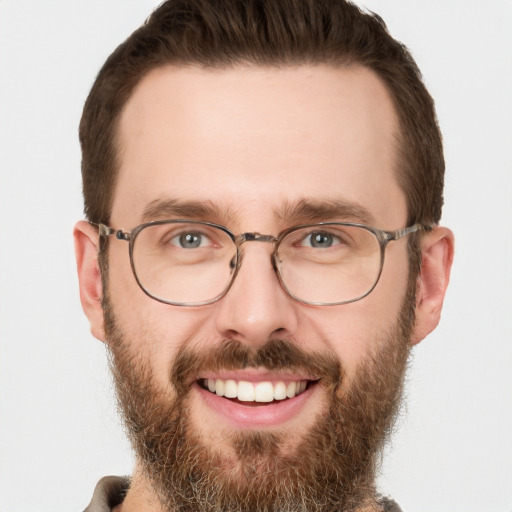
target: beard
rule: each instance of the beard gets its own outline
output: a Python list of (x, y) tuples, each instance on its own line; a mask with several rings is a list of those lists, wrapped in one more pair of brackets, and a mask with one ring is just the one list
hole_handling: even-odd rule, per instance
[[(391, 432), (400, 404), (414, 321), (414, 288), (410, 285), (403, 306), (391, 329), (374, 342), (375, 348), (357, 368), (349, 386), (345, 385), (346, 373), (343, 363), (333, 354), (306, 352), (291, 340), (272, 339), (259, 349), (231, 340), (222, 340), (209, 350), (198, 351), (185, 347), (177, 355), (169, 375), (169, 381), (173, 389), (172, 396), (156, 386), (151, 366), (140, 354), (130, 350), (130, 340), (120, 329), (107, 296), (104, 301), (105, 327), (120, 411), (138, 461), (165, 511), (214, 512), (285, 512), (354, 511), (362, 507), (376, 505), (375, 479), (379, 455)], [(293, 431), (281, 432), (253, 430), (221, 433), (229, 442), (230, 450), (221, 451), (212, 447), (190, 420), (191, 389), (199, 370), (239, 369), (261, 366), (269, 370), (302, 371), (320, 378), (315, 385), (325, 387), (325, 408), (298, 442)]]

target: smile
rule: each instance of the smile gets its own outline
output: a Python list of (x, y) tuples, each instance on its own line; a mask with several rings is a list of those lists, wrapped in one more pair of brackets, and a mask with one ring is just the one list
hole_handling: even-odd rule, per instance
[(323, 387), (320, 385), (321, 379), (304, 371), (278, 374), (261, 369), (246, 368), (242, 370), (222, 370), (218, 372), (206, 372), (198, 376), (194, 387), (202, 403), (221, 420), (237, 430), (272, 427), (276, 428), (298, 417), (308, 409), (312, 412), (317, 408)]
[(251, 402), (268, 403), (296, 397), (305, 391), (310, 381), (304, 380), (300, 380), (287, 382), (281, 381), (274, 382), (268, 381), (256, 382), (252, 382), (241, 380), (239, 381), (231, 379), (213, 379), (209, 378), (200, 380), (200, 386), (221, 397), (236, 399), (241, 402)]

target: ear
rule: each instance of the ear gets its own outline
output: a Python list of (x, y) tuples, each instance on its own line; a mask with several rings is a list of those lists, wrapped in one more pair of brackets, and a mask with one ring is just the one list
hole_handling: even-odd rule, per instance
[(83, 310), (89, 320), (91, 332), (95, 337), (101, 341), (105, 341), (103, 317), (103, 312), (101, 304), (102, 294), (102, 287), (101, 276), (98, 261), (98, 246), (99, 240), (97, 228), (85, 221), (81, 221), (76, 224), (73, 232), (80, 292), (80, 298)]
[(416, 321), (414, 333), (411, 341), (413, 345), (418, 343), (428, 335), (439, 323), (445, 293), (448, 286), (454, 251), (454, 235), (449, 229), (442, 227), (435, 227), (423, 237), (421, 243), (422, 261), (420, 274), (417, 281), (416, 298)]

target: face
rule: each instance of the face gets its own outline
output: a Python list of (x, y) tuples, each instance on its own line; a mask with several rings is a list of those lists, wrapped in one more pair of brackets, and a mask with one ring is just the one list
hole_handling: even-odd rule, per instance
[[(283, 494), (300, 479), (306, 488), (321, 475), (339, 483), (335, 491), (347, 501), (365, 500), (355, 488), (370, 490), (375, 454), (380, 448), (397, 404), (412, 329), (411, 302), (406, 299), (409, 273), (406, 239), (388, 245), (381, 279), (371, 294), (358, 302), (337, 306), (310, 306), (294, 300), (282, 289), (271, 264), (271, 244), (254, 242), (243, 246), (243, 263), (229, 292), (219, 302), (199, 307), (170, 306), (151, 299), (140, 290), (132, 274), (126, 242), (110, 240), (106, 326), (118, 387), (139, 459), (140, 479), (150, 481), (165, 498), (166, 481), (179, 479), (163, 460), (160, 470), (155, 453), (178, 454), (176, 464), (183, 467), (185, 457), (192, 467), (183, 480), (198, 480), (197, 467), (206, 467), (211, 481), (222, 482), (225, 495), (239, 494), (261, 500), (252, 490), (261, 483), (266, 495)], [(396, 150), (397, 120), (389, 94), (374, 73), (363, 68), (303, 67), (291, 68), (243, 68), (220, 70), (166, 67), (152, 72), (142, 80), (124, 109), (119, 128), (120, 173), (114, 196), (111, 226), (129, 231), (143, 222), (174, 218), (205, 220), (226, 226), (233, 233), (257, 232), (275, 235), (294, 225), (326, 221), (361, 222), (387, 230), (406, 227), (406, 199), (396, 180)], [(296, 386), (298, 395), (284, 400), (249, 402), (219, 396), (205, 388), (210, 380), (226, 388), (228, 380), (234, 381), (241, 399), (241, 380), (256, 389)], [(141, 428), (153, 432), (153, 438), (142, 438), (134, 431)], [(286, 485), (274, 485), (278, 471)], [(317, 500), (326, 489), (322, 482)], [(189, 442), (185, 451), (179, 438)], [(308, 481), (307, 466), (314, 475)], [(155, 440), (167, 437), (162, 446)]]

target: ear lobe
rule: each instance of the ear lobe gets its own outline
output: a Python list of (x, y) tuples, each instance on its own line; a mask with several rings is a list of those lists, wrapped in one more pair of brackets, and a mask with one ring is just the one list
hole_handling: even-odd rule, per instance
[(422, 260), (421, 269), (417, 284), (416, 297), (416, 321), (414, 333), (412, 339), (412, 344), (418, 343), (423, 339), (438, 325), (445, 295), (449, 280), (454, 251), (454, 235), (449, 229), (442, 227), (435, 227), (423, 237), (421, 242)]
[(80, 292), (80, 298), (83, 310), (89, 320), (91, 332), (95, 337), (101, 341), (105, 341), (103, 318), (103, 312), (101, 304), (102, 296), (103, 292), (100, 271), (98, 263), (98, 241), (99, 241), (97, 229), (86, 221), (81, 221), (76, 224), (73, 232)]

